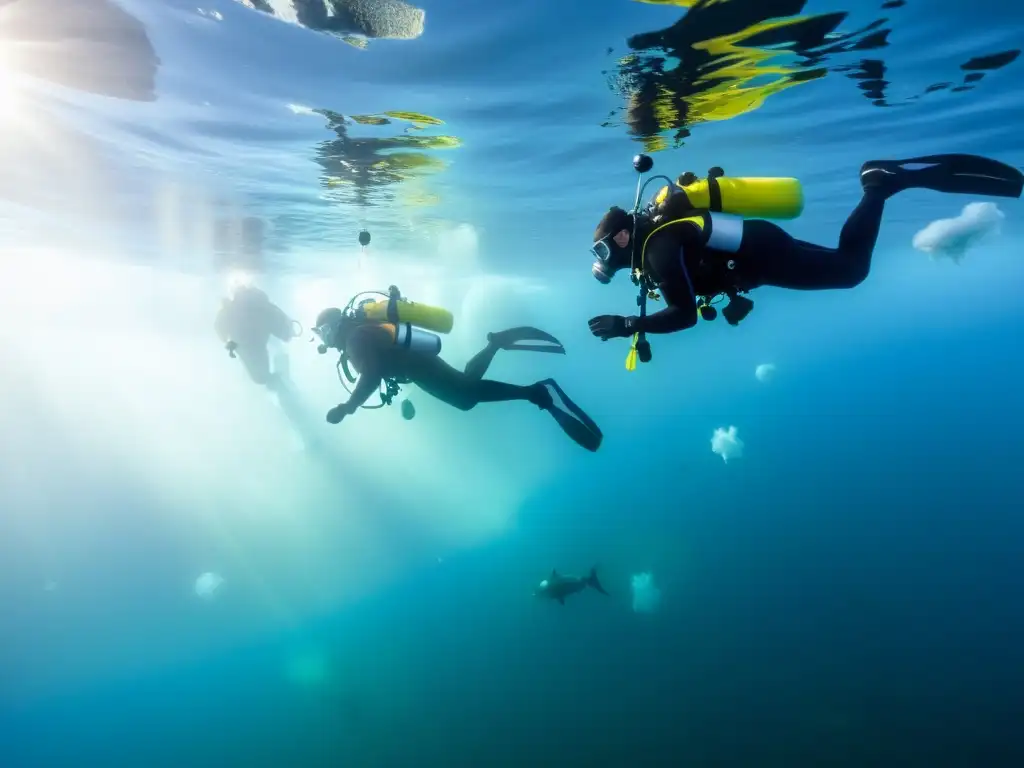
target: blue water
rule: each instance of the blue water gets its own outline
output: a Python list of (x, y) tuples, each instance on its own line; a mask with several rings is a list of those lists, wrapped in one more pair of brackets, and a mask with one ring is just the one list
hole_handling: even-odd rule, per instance
[[(0, 766), (744, 766), (1016, 766), (1024, 763), (1019, 724), (1024, 684), (1022, 357), (1021, 201), (998, 200), (1003, 226), (957, 263), (913, 248), (914, 234), (977, 199), (912, 190), (889, 202), (870, 278), (853, 291), (804, 293), (758, 288), (755, 312), (736, 329), (719, 321), (653, 340), (654, 362), (625, 372), (626, 340), (598, 342), (586, 330), (591, 315), (635, 311), (628, 280), (601, 287), (587, 275), (592, 229), (609, 204), (631, 205), (637, 179), (629, 160), (646, 146), (663, 174), (721, 166), (734, 175), (799, 177), (807, 200), (802, 217), (783, 226), (797, 237), (831, 246), (860, 193), (856, 172), (864, 160), (971, 151), (1024, 167), (1020, 60), (980, 69), (968, 61), (1021, 48), (1024, 12), (1001, 2), (807, 2), (803, 15), (845, 12), (826, 44), (802, 57), (753, 37), (755, 78), (725, 82), (726, 95), (818, 68), (821, 73), (735, 108), (635, 135), (612, 82), (634, 36), (710, 18), (714, 3), (694, 8), (617, 0), (489, 4), (423, 0), (425, 32), (413, 40), (368, 39), (364, 49), (225, 0), (16, 0), (0, 4), (2, 51), (0, 333), (3, 356), (0, 485)], [(417, 416), (404, 422), (397, 407), (358, 413), (333, 427), (321, 415), (343, 398), (332, 365), (302, 335), (286, 347), (298, 400), (285, 413), (228, 358), (211, 328), (219, 299), (242, 271), (307, 328), (321, 308), (396, 283), (413, 299), (449, 307), (457, 323), (443, 356), (461, 366), (495, 329), (531, 323), (559, 336), (567, 356), (500, 354), (489, 375), (526, 384), (552, 375), (605, 431), (598, 454), (577, 450), (536, 409), (501, 403), (460, 414), (408, 386)], [(532, 597), (551, 569), (578, 574), (596, 565), (610, 598), (588, 590), (560, 605)], [(389, 159), (396, 146), (363, 155), (359, 138), (427, 137), (410, 167)], [(348, 125), (345, 144), (315, 109), (362, 117), (402, 111), (435, 118)], [(656, 613), (633, 612), (630, 578), (649, 571), (663, 594)], [(725, 462), (710, 449), (714, 430), (736, 425), (744, 454)], [(192, 588), (207, 570), (225, 579), (211, 601)], [(751, 32), (726, 26), (682, 57)], [(706, 83), (693, 73), (692, 118), (710, 103)], [(653, 46), (639, 52), (678, 65), (679, 55)], [(729, 0), (726, 21), (737, 21), (752, 4)], [(800, 12), (800, 2), (779, 2), (776, 21)], [(760, 363), (777, 366), (768, 383), (754, 377)], [(374, 236), (364, 253), (355, 240), (364, 227)]]

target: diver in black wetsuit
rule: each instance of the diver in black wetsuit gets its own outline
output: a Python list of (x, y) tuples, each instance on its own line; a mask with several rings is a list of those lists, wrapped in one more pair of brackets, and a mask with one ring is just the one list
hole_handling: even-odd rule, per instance
[[(627, 267), (639, 272), (643, 297), (645, 289), (658, 290), (668, 306), (647, 316), (600, 315), (589, 320), (590, 332), (603, 340), (646, 333), (661, 334), (692, 328), (699, 316), (709, 320), (718, 314), (711, 304), (714, 297), (727, 296), (731, 302), (721, 312), (731, 326), (740, 323), (753, 308), (753, 302), (739, 294), (765, 285), (797, 290), (850, 289), (860, 284), (868, 275), (886, 200), (903, 190), (919, 188), (942, 192), (1014, 198), (1021, 197), (1024, 173), (1000, 162), (973, 155), (939, 155), (900, 161), (874, 161), (863, 164), (860, 175), (864, 196), (841, 230), (838, 248), (829, 248), (797, 240), (775, 224), (760, 219), (732, 220), (689, 204), (685, 194), (673, 194), (657, 218), (612, 207), (602, 219), (595, 233), (593, 275), (604, 284), (619, 270)], [(633, 163), (641, 174), (651, 167), (650, 159), (640, 154)]]
[[(253, 286), (239, 286), (231, 297), (223, 300), (214, 322), (214, 329), (231, 357), (240, 359), (249, 377), (254, 383), (275, 391), (281, 388), (283, 371), (271, 370), (268, 343), (271, 335), (287, 343), (301, 333), (301, 326), (270, 300), (265, 292)], [(287, 358), (281, 354), (276, 362), (282, 366), (287, 366)]]
[(319, 439), (311, 425), (310, 415), (289, 377), (289, 357), (282, 351), (275, 354), (272, 366), (268, 345), (272, 336), (286, 343), (301, 334), (303, 327), (269, 299), (265, 292), (251, 285), (236, 287), (231, 297), (223, 300), (214, 323), (214, 329), (231, 358), (238, 358), (253, 384), (264, 387), (273, 394), (282, 412), (291, 423), (306, 450), (315, 451), (320, 448)]
[[(556, 338), (535, 328), (524, 327), (488, 334), (488, 344), (470, 360), (463, 371), (458, 371), (435, 354), (415, 351), (395, 342), (395, 327), (388, 323), (352, 322), (340, 309), (330, 308), (321, 312), (317, 319), (315, 331), (326, 347), (340, 350), (359, 372), (359, 378), (349, 400), (331, 409), (326, 416), (328, 423), (337, 424), (357, 410), (389, 379), (413, 384), (434, 397), (465, 412), (484, 402), (527, 401), (550, 413), (569, 437), (588, 450), (597, 451), (604, 436), (595, 423), (569, 399), (554, 380), (548, 379), (526, 387), (483, 378), (498, 350), (524, 350), (565, 354), (564, 348)], [(567, 410), (563, 410), (555, 404), (552, 392), (558, 395)], [(543, 344), (522, 344), (526, 340), (539, 341)]]

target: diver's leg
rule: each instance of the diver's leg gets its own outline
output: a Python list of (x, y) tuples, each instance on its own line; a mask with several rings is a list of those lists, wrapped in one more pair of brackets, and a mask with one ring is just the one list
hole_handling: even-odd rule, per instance
[(253, 382), (259, 385), (273, 387), (277, 381), (275, 375), (271, 372), (269, 354), (266, 346), (257, 346), (239, 346), (236, 352), (237, 356), (243, 364), (248, 375)]
[(488, 344), (475, 355), (466, 365), (464, 371), (464, 375), (470, 379), (475, 380), (480, 380), (488, 369), (500, 347), (494, 342), (489, 340)]
[(756, 285), (765, 285), (796, 290), (814, 290), (845, 289), (855, 287), (866, 278), (870, 270), (872, 256), (879, 232), (885, 203), (884, 195), (867, 190), (860, 202), (848, 218), (841, 231), (838, 248), (828, 248), (795, 239), (775, 224), (766, 221), (752, 220), (745, 222), (742, 252), (746, 256), (744, 260)]
[(408, 376), (415, 384), (429, 394), (440, 400), (461, 410), (470, 410), (482, 402), (496, 402), (518, 400), (532, 401), (540, 396), (536, 386), (522, 386), (484, 379), (475, 379), (468, 375), (453, 368), (439, 357), (423, 357), (408, 368)]
[[(528, 326), (522, 326), (488, 334), (488, 344), (469, 361), (464, 370), (466, 375), (474, 379), (482, 379), (498, 350), (519, 351), (529, 351), (559, 354), (565, 354), (564, 348), (557, 338), (539, 329)], [(522, 342), (540, 342), (535, 344), (524, 343)]]
[(762, 221), (745, 222), (742, 252), (750, 252), (751, 258), (745, 260), (756, 284), (803, 290), (854, 288), (867, 277), (881, 222), (885, 201), (897, 193), (910, 189), (928, 189), (940, 192), (1018, 198), (1024, 189), (1024, 174), (1019, 169), (976, 155), (951, 154), (929, 156), (896, 161), (870, 161), (862, 166), (860, 177), (865, 196), (842, 228), (838, 249), (826, 248), (794, 239), (775, 225)]
[(482, 379), (477, 382), (477, 402), (500, 402), (520, 400), (531, 402), (538, 405), (544, 405), (544, 397), (538, 385), (522, 386), (494, 380)]

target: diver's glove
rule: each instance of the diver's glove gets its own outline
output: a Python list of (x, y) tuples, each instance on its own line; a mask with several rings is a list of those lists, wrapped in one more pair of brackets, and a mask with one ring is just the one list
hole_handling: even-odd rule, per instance
[(239, 345), (234, 340), (230, 340), (225, 344), (225, 348), (232, 359), (236, 358), (236, 351)]
[(592, 334), (604, 341), (613, 338), (622, 338), (630, 336), (636, 332), (635, 325), (637, 318), (612, 315), (600, 315), (589, 320), (589, 327)]
[(336, 406), (328, 411), (326, 415), (326, 421), (331, 424), (338, 424), (347, 416), (352, 412), (347, 403), (343, 403)]

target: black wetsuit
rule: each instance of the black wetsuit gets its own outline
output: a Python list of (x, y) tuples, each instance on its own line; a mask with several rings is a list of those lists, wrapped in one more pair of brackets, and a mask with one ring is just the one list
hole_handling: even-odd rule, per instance
[[(769, 286), (798, 290), (845, 289), (855, 287), (867, 277), (882, 218), (886, 195), (869, 188), (842, 228), (837, 248), (828, 248), (796, 239), (775, 224), (762, 220), (743, 221), (742, 241), (736, 252), (714, 250), (703, 245), (705, 226), (685, 221), (653, 233), (646, 242), (644, 268), (665, 299), (667, 307), (640, 320), (635, 329), (654, 334), (674, 332), (695, 326), (698, 317), (697, 298)], [(638, 239), (642, 244), (644, 235), (640, 230)], [(715, 214), (709, 214), (712, 228)]]
[(360, 375), (348, 404), (350, 411), (354, 411), (379, 389), (382, 381), (387, 378), (411, 382), (439, 400), (463, 411), (472, 410), (478, 403), (521, 400), (544, 406), (550, 402), (550, 396), (539, 385), (523, 386), (483, 378), (500, 346), (491, 342), (470, 360), (463, 371), (455, 369), (438, 356), (412, 354), (401, 348), (396, 347), (388, 330), (380, 325), (366, 325), (354, 329), (347, 339), (346, 350), (349, 358)]
[[(848, 289), (859, 285), (868, 275), (886, 200), (901, 191), (918, 188), (947, 193), (1019, 198), (1024, 190), (1024, 174), (1020, 169), (978, 155), (946, 154), (891, 161), (870, 161), (861, 166), (860, 181), (865, 194), (842, 228), (837, 248), (827, 248), (795, 239), (775, 224), (758, 219), (742, 222), (742, 237), (735, 252), (714, 250), (704, 244), (714, 239), (714, 214), (676, 211), (664, 217), (679, 222), (655, 232), (648, 223), (646, 232), (651, 233), (643, 253), (643, 269), (662, 292), (668, 307), (622, 328), (621, 336), (636, 332), (667, 333), (691, 327), (697, 323), (697, 298), (746, 291), (765, 285), (796, 290)], [(596, 317), (591, 330), (607, 338), (609, 328)], [(638, 226), (637, 240), (645, 236), (644, 228)], [(684, 195), (678, 197), (682, 205), (688, 204)]]
[[(527, 401), (549, 413), (567, 436), (582, 447), (592, 452), (599, 449), (604, 436), (597, 424), (575, 404), (554, 380), (549, 378), (525, 387), (483, 378), (498, 350), (519, 350), (565, 354), (564, 348), (556, 338), (538, 329), (524, 326), (488, 334), (488, 344), (470, 360), (463, 371), (455, 369), (438, 356), (416, 353), (395, 345), (392, 329), (384, 325), (371, 324), (354, 327), (341, 337), (345, 353), (360, 375), (349, 400), (328, 412), (327, 421), (336, 424), (346, 415), (353, 413), (375, 393), (385, 379), (413, 383), (432, 396), (460, 410), (467, 411), (484, 402)], [(543, 342), (539, 344), (521, 343), (530, 341)], [(555, 404), (556, 395), (561, 405)]]

